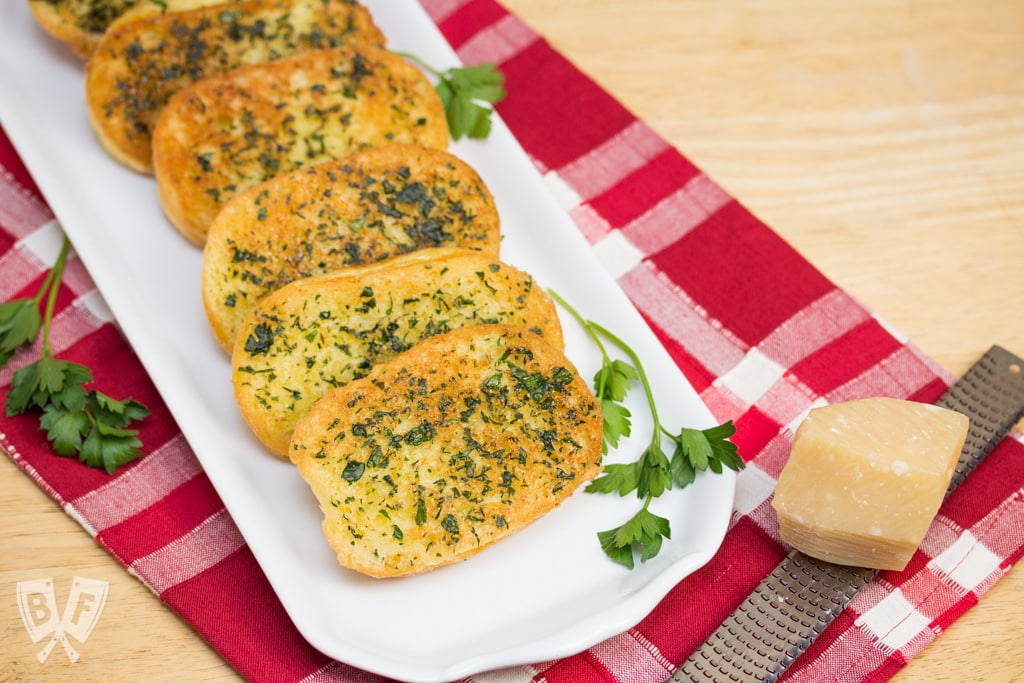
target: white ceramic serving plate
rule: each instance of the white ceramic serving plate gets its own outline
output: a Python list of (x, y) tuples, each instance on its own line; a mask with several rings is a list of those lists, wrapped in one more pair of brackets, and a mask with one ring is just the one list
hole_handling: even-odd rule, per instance
[[(89, 125), (84, 104), (82, 64), (37, 28), (25, 0), (5, 0), (0, 6), (0, 121), (17, 147), (298, 629), (320, 651), (355, 666), (402, 680), (443, 681), (494, 668), (567, 656), (632, 627), (679, 581), (706, 563), (720, 546), (730, 516), (735, 475), (702, 476), (694, 486), (662, 497), (655, 511), (670, 518), (673, 535), (658, 557), (630, 572), (602, 555), (595, 533), (624, 522), (638, 507), (635, 499), (577, 493), (556, 510), (527, 529), (460, 564), (410, 579), (374, 580), (339, 567), (322, 534), (316, 501), (290, 464), (266, 454), (240, 418), (232, 397), (229, 361), (209, 331), (200, 296), (201, 251), (182, 239), (160, 212), (154, 180), (125, 170), (103, 152)], [(502, 259), (532, 273), (543, 286), (553, 288), (584, 313), (620, 333), (643, 357), (670, 426), (708, 427), (715, 421), (553, 197), (507, 128), (499, 120), (486, 142), (458, 142), (451, 148), (479, 171), (498, 200), (505, 236)], [(458, 64), (454, 54), (415, 0), (381, 0), (367, 3), (393, 48), (409, 51), (440, 67)], [(588, 379), (600, 365), (597, 352), (569, 316), (562, 315), (568, 355)], [(634, 460), (649, 438), (638, 389), (632, 405), (637, 431), (609, 461)]]

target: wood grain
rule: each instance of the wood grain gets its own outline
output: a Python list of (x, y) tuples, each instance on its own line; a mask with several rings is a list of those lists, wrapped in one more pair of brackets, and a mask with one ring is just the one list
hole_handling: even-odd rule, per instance
[[(850, 0), (845, 3), (683, 0), (506, 0), (509, 7), (779, 233), (826, 274), (954, 375), (960, 374), (994, 342), (1024, 354), (1024, 39), (1024, 3), (1020, 0)], [(0, 681), (237, 680), (237, 675), (186, 625), (101, 548), (6, 458), (0, 460), (0, 601)], [(897, 683), (979, 680), (1024, 681), (1024, 662), (1019, 645), (1024, 635), (1024, 571), (1012, 570), (972, 609), (894, 678)], [(18, 581), (52, 575), (62, 596), (76, 573), (111, 582), (103, 621), (80, 650), (83, 658), (73, 666), (59, 650), (42, 667), (20, 621), (13, 589)]]

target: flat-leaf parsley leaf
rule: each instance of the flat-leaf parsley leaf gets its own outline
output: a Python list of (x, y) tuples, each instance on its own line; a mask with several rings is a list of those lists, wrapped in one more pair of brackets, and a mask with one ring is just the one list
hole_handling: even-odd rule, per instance
[[(83, 365), (54, 357), (49, 342), (49, 333), (57, 296), (70, 245), (66, 236), (56, 262), (47, 274), (39, 291), (33, 298), (16, 300), (0, 305), (0, 367), (6, 364), (17, 349), (33, 342), (42, 330), (42, 342), (38, 359), (14, 372), (5, 404), (6, 416), (13, 416), (35, 410), (42, 411), (39, 423), (56, 455), (77, 458), (88, 466), (105, 469), (110, 475), (120, 466), (141, 456), (142, 442), (137, 438), (138, 430), (130, 428), (132, 423), (149, 415), (149, 409), (133, 399), (116, 400), (94, 389), (86, 389), (85, 385), (94, 381), (91, 371)], [(38, 308), (45, 296), (45, 309), (41, 315)]]
[(397, 53), (415, 63), (438, 79), (435, 88), (444, 106), (450, 134), (453, 140), (458, 140), (464, 136), (473, 139), (482, 139), (488, 136), (492, 127), (491, 114), (493, 105), (501, 101), (506, 95), (504, 76), (492, 62), (466, 67), (455, 67), (442, 71), (430, 66), (414, 55), (407, 53)]
[[(594, 378), (595, 395), (601, 403), (604, 419), (604, 452), (617, 447), (621, 439), (631, 435), (631, 412), (621, 403), (638, 380), (644, 391), (650, 416), (654, 426), (650, 441), (636, 461), (606, 465), (601, 475), (587, 485), (586, 492), (625, 495), (635, 492), (642, 503), (641, 509), (622, 525), (596, 534), (602, 549), (611, 559), (632, 569), (637, 555), (642, 563), (658, 555), (664, 540), (671, 538), (670, 521), (650, 511), (650, 502), (673, 487), (682, 488), (695, 481), (697, 472), (708, 470), (719, 474), (726, 468), (737, 471), (745, 466), (730, 438), (736, 431), (731, 421), (703, 430), (684, 427), (676, 434), (664, 427), (660, 419), (650, 384), (640, 359), (632, 348), (609, 330), (583, 317), (553, 290), (551, 296), (576, 319), (600, 351), (603, 363)], [(625, 353), (629, 361), (611, 358), (602, 340), (609, 341)], [(663, 445), (666, 439), (674, 445), (671, 457), (666, 454)]]

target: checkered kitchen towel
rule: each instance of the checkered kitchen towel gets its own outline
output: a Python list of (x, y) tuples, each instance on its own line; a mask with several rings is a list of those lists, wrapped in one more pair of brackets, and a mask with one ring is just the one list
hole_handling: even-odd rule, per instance
[[(543, 39), (493, 0), (424, 0), (429, 13), (466, 63), (496, 61), (507, 76), (509, 96), (499, 110), (579, 227), (719, 420), (734, 419), (738, 429), (735, 439), (749, 466), (739, 476), (734, 515), (722, 548), (708, 565), (679, 584), (651, 614), (630, 630), (572, 657), (504, 670), (500, 681), (564, 683), (663, 681), (786, 554), (768, 501), (787, 454), (794, 423), (814, 404), (883, 394), (933, 402), (951, 379), (823, 275), (714, 182), (555, 51)], [(155, 410), (140, 434), (148, 454), (112, 477), (51, 455), (34, 417), (0, 418), (0, 442), (22, 469), (246, 677), (254, 681), (376, 681), (380, 678), (327, 659), (300, 638), (129, 346), (120, 337), (81, 263), (73, 259), (66, 274), (52, 337), (57, 355), (92, 366), (99, 384), (115, 396), (133, 396)], [(886, 680), (983, 595), (1024, 551), (1024, 441), (1009, 436), (946, 502), (915, 559), (904, 572), (881, 572), (789, 671), (791, 681)], [(0, 298), (34, 294), (52, 255), (46, 251), (59, 227), (5, 136), (0, 135)], [(5, 394), (18, 358), (0, 374), (0, 394)]]

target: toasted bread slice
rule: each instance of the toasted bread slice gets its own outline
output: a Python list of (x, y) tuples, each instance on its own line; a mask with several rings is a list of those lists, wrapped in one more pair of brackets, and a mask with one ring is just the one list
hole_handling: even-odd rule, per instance
[(391, 360), (378, 364), (367, 376), (325, 394), (298, 423), (290, 445), (289, 456), (311, 488), (324, 515), (323, 530), (341, 565), (378, 578), (422, 573), (467, 558), (526, 526), (552, 510), (581, 485), (599, 474), (604, 424), (598, 402), (565, 355), (525, 329), (501, 325), (481, 325), (458, 329), (423, 341)]
[(247, 0), (158, 14), (150, 13), (114, 24), (101, 39), (86, 64), (86, 100), (90, 121), (102, 145), (113, 157), (130, 168), (143, 173), (152, 173), (151, 132), (163, 107), (175, 92), (198, 80), (245, 66), (309, 51), (341, 45), (384, 45), (385, 39), (366, 9), (353, 0)]
[(112, 22), (136, 4), (139, 0), (29, 0), (29, 6), (40, 26), (52, 36), (69, 47), (76, 56), (84, 58), (89, 56)]
[(217, 4), (231, 3), (235, 0), (29, 0), (29, 5), (40, 25), (52, 36), (65, 44), (79, 57), (88, 58), (106, 32), (121, 23), (159, 14), (181, 11)]
[(529, 274), (470, 249), (442, 248), (420, 250), (385, 261), (297, 280), (264, 297), (249, 312), (238, 335), (232, 352), (232, 376), (236, 400), (245, 421), (274, 454), (285, 457), (295, 422), (327, 391), (366, 374), (375, 364), (408, 349), (422, 339), (462, 326), (490, 323), (508, 323), (527, 327), (561, 350), (562, 333), (553, 302)]
[(121, 24), (154, 16), (186, 11), (216, 5), (236, 5), (241, 4), (241, 0), (134, 0), (130, 6), (113, 20), (106, 30), (111, 31)]
[(416, 143), (433, 148), (446, 149), (449, 135), (441, 98), (423, 74), (399, 56), (383, 49), (365, 47), (321, 50), (235, 70), (229, 74), (208, 78), (179, 91), (163, 110), (153, 134), (153, 160), (161, 205), (173, 224), (195, 244), (204, 244), (209, 225), (225, 202), (242, 191), (283, 173), (343, 157), (362, 148), (392, 142)]
[(376, 262), (422, 248), (451, 246), (475, 249), (497, 259), (500, 245), (499, 217), (491, 194), (477, 173), (468, 164), (446, 151), (414, 145), (389, 144), (360, 151), (340, 161), (327, 162), (275, 177), (238, 195), (224, 205), (211, 225), (204, 251), (202, 293), (208, 319), (217, 339), (229, 353), (247, 311), (262, 297), (289, 282), (336, 269)]

